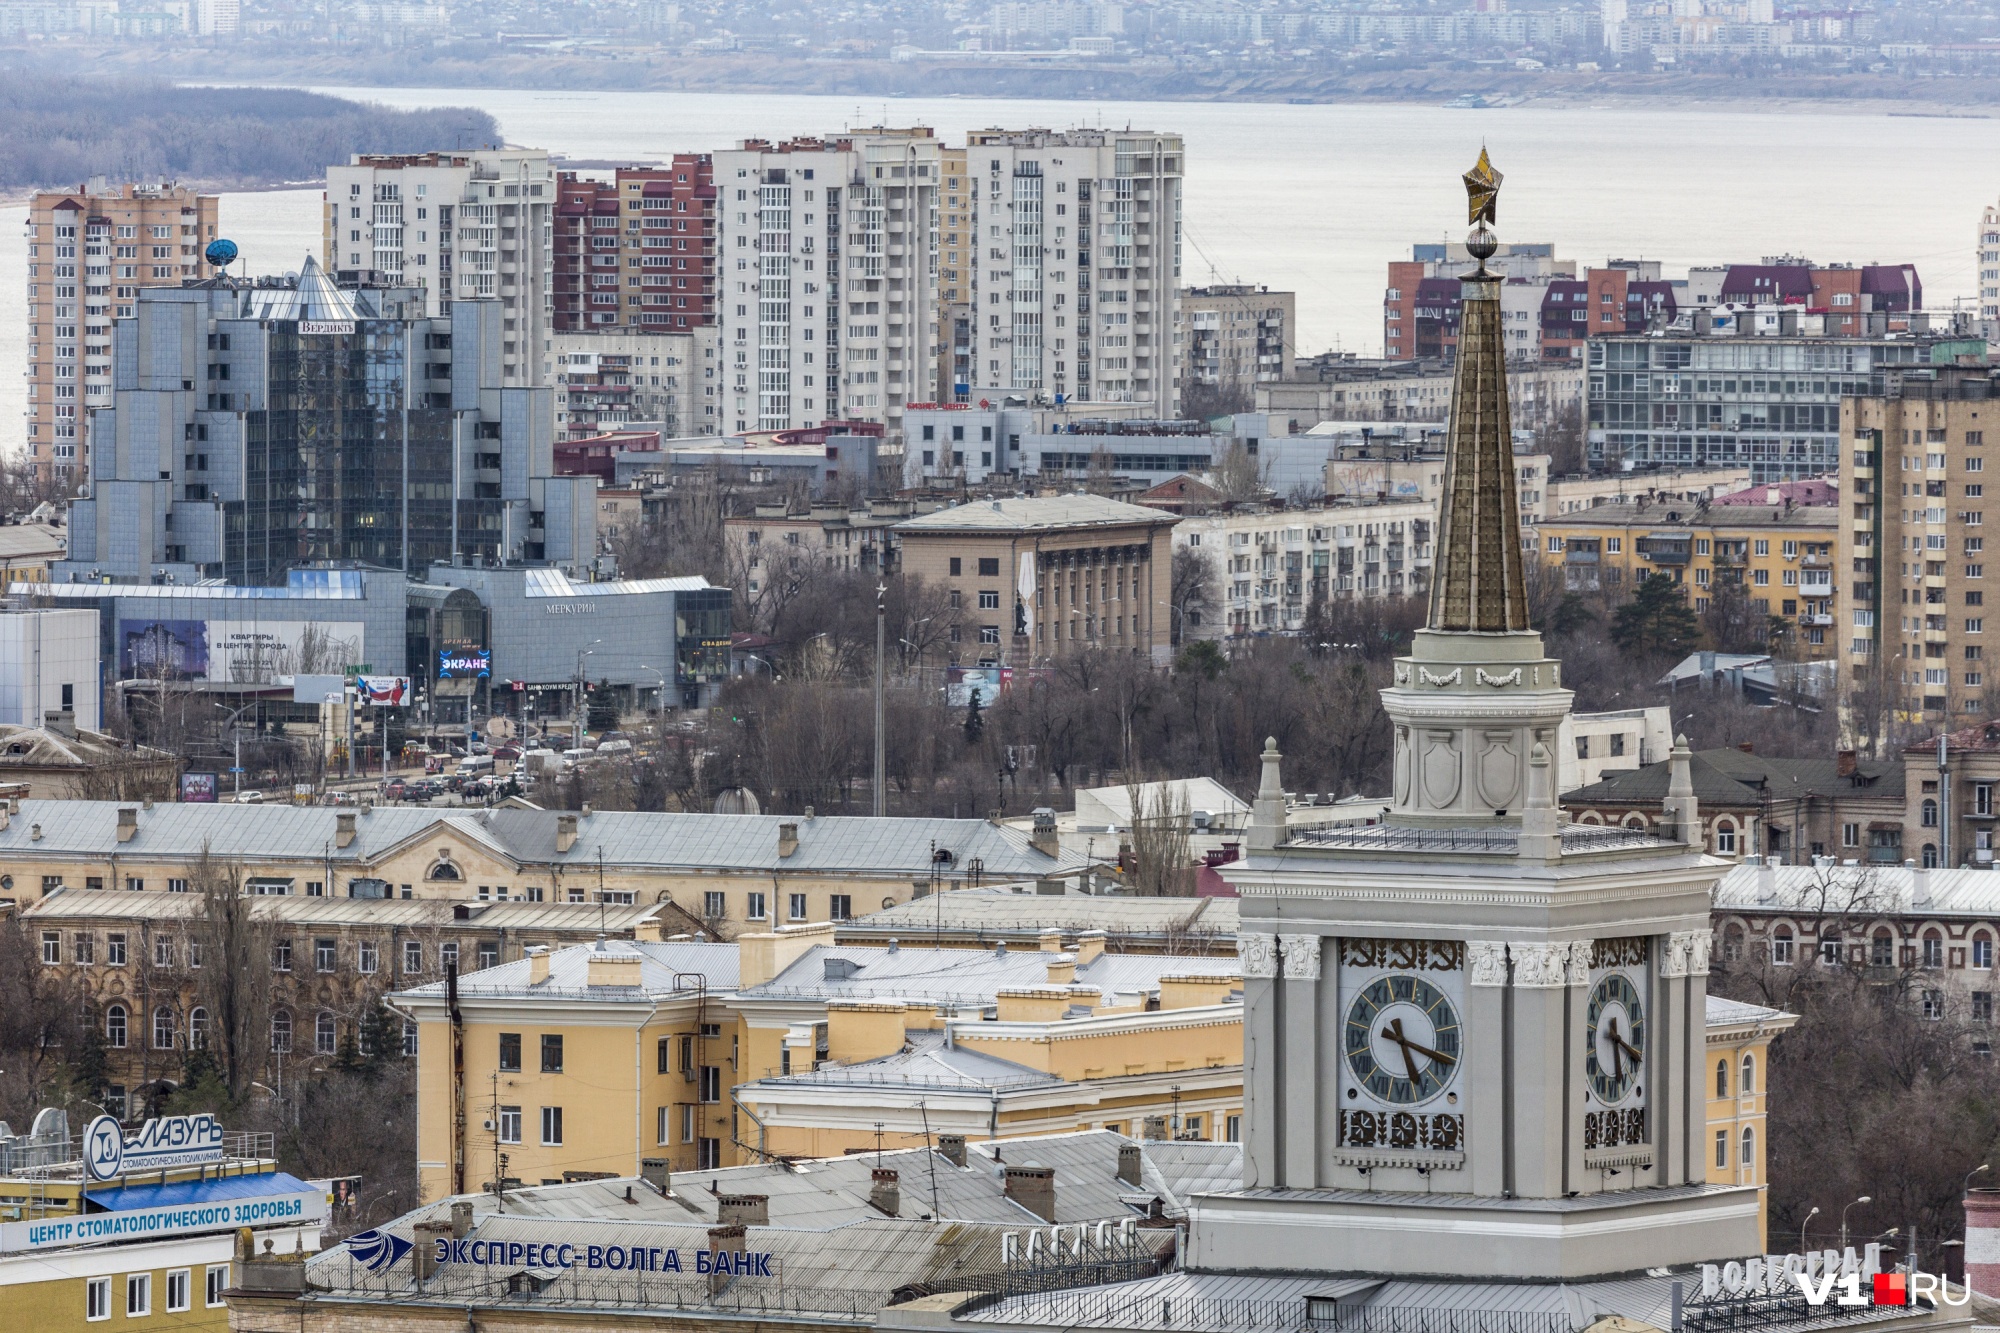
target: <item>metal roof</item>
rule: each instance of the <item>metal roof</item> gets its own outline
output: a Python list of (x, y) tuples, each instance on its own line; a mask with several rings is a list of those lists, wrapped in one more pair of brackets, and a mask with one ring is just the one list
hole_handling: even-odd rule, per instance
[(1062, 1086), (1066, 1080), (981, 1051), (947, 1045), (943, 1031), (907, 1032), (903, 1049), (851, 1065), (830, 1062), (813, 1069), (757, 1080), (737, 1087), (736, 1092), (755, 1102), (761, 1095), (788, 1088), (820, 1087), (910, 1088), (941, 1092), (1001, 1093)]
[(1926, 870), (1903, 865), (1863, 864), (1855, 865), (1797, 866), (1739, 865), (1723, 876), (1713, 895), (1714, 912), (1762, 915), (1792, 915), (1808, 919), (1830, 914), (1860, 920), (1896, 916), (1959, 917), (1991, 920), (2000, 926), (2000, 873), (1976, 869)]
[(524, 572), (524, 595), (530, 598), (557, 597), (610, 596), (707, 590), (713, 586), (700, 576), (580, 582), (553, 568), (531, 568)]
[[(767, 982), (739, 992), (739, 999), (878, 1000), (908, 999), (969, 1005), (990, 1003), (1000, 989), (1049, 986), (1047, 969), (1053, 954), (1030, 950), (992, 951), (834, 944), (813, 946)], [(1158, 990), (1162, 977), (1187, 974), (1236, 976), (1241, 969), (1235, 958), (1183, 957), (1167, 954), (1105, 954), (1076, 966), (1073, 985), (1097, 988), (1104, 996), (1138, 996)], [(827, 963), (837, 960), (847, 965), (830, 976)]]
[[(589, 944), (553, 950), (548, 954), (548, 977), (541, 983), (530, 982), (533, 959), (523, 958), (460, 976), (460, 998), (535, 996), (625, 1001), (689, 994), (693, 977), (705, 978), (707, 995), (733, 991), (738, 983), (739, 951), (737, 945), (677, 941), (656, 942), (601, 939)], [(640, 958), (640, 984), (636, 987), (591, 985), (588, 980), (589, 965), (595, 960), (632, 958)], [(435, 982), (398, 992), (398, 997), (444, 998), (445, 983)]]
[(1178, 521), (1178, 516), (1161, 510), (1128, 504), (1088, 493), (1062, 496), (1014, 498), (972, 502), (902, 521), (894, 526), (900, 533), (965, 532), (988, 531), (1007, 532), (1094, 527), (1135, 526), (1170, 526)]
[(837, 928), (840, 933), (897, 934), (900, 938), (921, 940), (927, 931), (976, 932), (978, 937), (1032, 935), (1048, 927), (1070, 932), (1099, 929), (1112, 936), (1196, 933), (1233, 936), (1239, 925), (1239, 903), (1234, 898), (1113, 897), (1072, 894), (1039, 894), (1022, 885), (1004, 885), (929, 895), (868, 914)]
[[(432, 831), (454, 833), (520, 865), (605, 866), (618, 868), (870, 873), (903, 880), (931, 875), (938, 852), (951, 852), (948, 875), (966, 875), (975, 861), (989, 878), (1015, 878), (1079, 873), (1085, 859), (1070, 852), (1053, 858), (1030, 847), (1027, 834), (980, 819), (834, 817), (807, 819), (772, 816), (600, 811), (576, 817), (576, 842), (566, 853), (555, 850), (560, 812), (506, 807), (477, 811), (395, 806), (362, 807), (357, 811), (321, 806), (166, 803), (139, 808), (136, 833), (125, 843), (117, 840), (117, 812), (135, 802), (28, 800), (0, 833), (0, 850), (31, 852), (40, 857), (198, 857), (206, 847), (214, 856), (255, 861), (314, 860), (339, 865), (364, 864)], [(789, 857), (779, 855), (779, 824), (796, 824), (798, 845)], [(356, 814), (352, 844), (337, 846), (339, 815)]]
[[(603, 932), (622, 936), (659, 911), (658, 905), (501, 902), (464, 901), (444, 898), (377, 899), (295, 895), (254, 897), (251, 912), (258, 919), (304, 926), (461, 927), (472, 930)], [(87, 890), (65, 885), (22, 911), (22, 919), (46, 922), (146, 920), (164, 922), (192, 920), (203, 914), (203, 897), (197, 893), (133, 893), (120, 890)]]

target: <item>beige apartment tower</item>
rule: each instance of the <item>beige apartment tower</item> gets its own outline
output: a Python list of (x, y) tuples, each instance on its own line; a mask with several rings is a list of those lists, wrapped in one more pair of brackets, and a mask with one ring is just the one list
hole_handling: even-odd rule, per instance
[(112, 403), (112, 320), (131, 316), (138, 288), (171, 285), (212, 273), (201, 257), (204, 247), (217, 236), (217, 198), (171, 182), (109, 186), (100, 178), (77, 190), (40, 192), (32, 200), (26, 230), (28, 297), (28, 400), (25, 435), (29, 458), (44, 477), (72, 485), (86, 474), (89, 411)]
[[(1987, 435), (2000, 445), (2000, 378), (1986, 366), (1934, 366), (1890, 374), (1884, 395), (1850, 398), (1842, 402), (1841, 500), (1848, 512), (1839, 534), (1839, 567), (1850, 571), (1848, 601), (1839, 617), (1847, 638), (1842, 684), (1877, 687), (1856, 691), (1857, 711), (1848, 721), (1857, 735), (1878, 739), (1896, 724), (1929, 728), (1993, 715), (2000, 696), (1989, 667), (2000, 665), (2000, 619), (1992, 637), (1984, 631), (1988, 609), (2000, 614), (2000, 594), (1989, 607), (1984, 594), (2000, 585), (2000, 506), (1996, 501), (1996, 550), (1986, 551)], [(1984, 656), (1989, 642), (1996, 645), (1996, 660)]]

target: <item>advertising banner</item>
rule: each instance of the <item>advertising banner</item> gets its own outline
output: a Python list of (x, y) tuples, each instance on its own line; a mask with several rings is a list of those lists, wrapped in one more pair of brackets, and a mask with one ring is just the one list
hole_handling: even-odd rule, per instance
[(180, 801), (187, 803), (216, 803), (218, 799), (217, 790), (217, 774), (213, 772), (185, 772), (180, 777)]
[(357, 680), (361, 704), (378, 707), (406, 707), (411, 701), (411, 678), (396, 676), (359, 676)]
[(127, 619), (118, 622), (119, 668), (123, 679), (261, 684), (278, 682), (279, 678), (338, 672), (344, 663), (360, 660), (364, 634), (362, 622)]

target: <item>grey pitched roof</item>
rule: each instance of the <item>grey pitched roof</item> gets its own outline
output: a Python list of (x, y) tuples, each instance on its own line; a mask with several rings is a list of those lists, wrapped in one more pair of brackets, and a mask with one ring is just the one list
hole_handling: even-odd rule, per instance
[(850, 1087), (884, 1089), (922, 1089), (937, 1092), (1011, 1092), (1062, 1085), (1066, 1080), (981, 1051), (946, 1045), (943, 1032), (908, 1032), (905, 1046), (897, 1052), (852, 1064), (827, 1064), (818, 1068), (759, 1080), (738, 1088), (755, 1102), (758, 1090), (798, 1087)]
[[(444, 898), (370, 899), (292, 895), (255, 897), (251, 904), (252, 915), (260, 919), (302, 925), (398, 927), (456, 926), (470, 931), (503, 930), (511, 932), (560, 931), (574, 934), (603, 932), (613, 936), (625, 935), (661, 910), (658, 904), (603, 904), (458, 901)], [(202, 913), (202, 895), (194, 893), (92, 891), (66, 885), (21, 911), (23, 919), (49, 922), (134, 921), (173, 922), (191, 920)]]
[(1711, 1029), (1736, 1027), (1762, 1023), (1767, 1024), (1781, 1023), (1786, 1027), (1797, 1021), (1797, 1016), (1780, 1009), (1739, 1001), (1711, 994), (1706, 996), (1705, 1026)]
[[(518, 863), (583, 868), (598, 863), (623, 868), (875, 873), (897, 879), (929, 875), (937, 852), (950, 852), (949, 875), (964, 875), (975, 860), (989, 878), (1017, 878), (1078, 873), (1085, 859), (1070, 852), (1053, 858), (1030, 847), (1027, 833), (979, 819), (829, 817), (809, 820), (775, 816), (600, 811), (577, 819), (577, 842), (565, 853), (556, 852), (558, 811), (503, 807), (479, 811), (392, 806), (362, 807), (350, 847), (335, 846), (339, 811), (336, 807), (165, 803), (141, 810), (133, 839), (117, 842), (117, 811), (133, 802), (29, 800), (0, 834), (0, 849), (32, 850), (38, 855), (198, 857), (205, 845), (217, 856), (259, 860), (327, 860), (338, 866), (368, 862), (433, 829), (446, 828)], [(788, 857), (779, 856), (779, 823), (797, 823), (799, 847)]]
[[(766, 983), (739, 991), (739, 999), (883, 1000), (908, 999), (965, 1005), (986, 1004), (1003, 988), (1046, 986), (1050, 954), (1028, 950), (988, 951), (833, 944), (813, 946)], [(1105, 994), (1137, 995), (1157, 990), (1161, 977), (1180, 974), (1235, 975), (1240, 967), (1234, 958), (1182, 957), (1158, 954), (1106, 954), (1076, 967), (1074, 985), (1095, 987)], [(841, 975), (829, 975), (828, 960), (838, 960), (852, 968), (835, 969)]]
[[(1697, 751), (1690, 758), (1690, 777), (1699, 803), (1725, 807), (1754, 806), (1766, 798), (1783, 800), (1810, 795), (1856, 794), (1900, 798), (1905, 788), (1901, 762), (1859, 761), (1852, 776), (1840, 775), (1836, 758), (1789, 759), (1758, 756), (1732, 747)], [(1664, 760), (1604, 776), (1601, 780), (1563, 795), (1564, 805), (1617, 804), (1649, 805), (1663, 801), (1670, 778), (1670, 761)]]
[[(738, 983), (739, 951), (737, 945), (678, 941), (656, 942), (607, 939), (550, 951), (548, 979), (538, 984), (530, 981), (533, 959), (523, 958), (460, 976), (459, 991), (461, 998), (540, 996), (584, 997), (614, 1002), (686, 995), (696, 975), (706, 979), (706, 991), (710, 996), (734, 990)], [(639, 956), (641, 983), (637, 988), (588, 984), (588, 969), (592, 959), (633, 957)], [(445, 993), (444, 982), (434, 982), (397, 993), (400, 997), (442, 999)]]
[(1069, 934), (1098, 928), (1111, 937), (1165, 936), (1192, 933), (1233, 936), (1239, 924), (1239, 901), (1225, 898), (1113, 897), (1078, 894), (1037, 894), (1020, 885), (1003, 885), (931, 895), (873, 912), (837, 927), (837, 935), (877, 938), (887, 935), (920, 942), (933, 930), (981, 939), (1032, 940), (1042, 929), (1055, 928)]
[(1978, 869), (1926, 870), (1899, 865), (1777, 866), (1739, 865), (1723, 876), (1713, 895), (1714, 912), (1809, 918), (1825, 915), (1866, 919), (1908, 916), (1968, 918), (2000, 924), (2000, 873)]
[(909, 519), (895, 525), (897, 532), (923, 534), (942, 532), (1016, 532), (1085, 527), (1146, 526), (1172, 526), (1179, 517), (1154, 508), (1128, 504), (1088, 493), (1063, 496), (1016, 498), (972, 502)]

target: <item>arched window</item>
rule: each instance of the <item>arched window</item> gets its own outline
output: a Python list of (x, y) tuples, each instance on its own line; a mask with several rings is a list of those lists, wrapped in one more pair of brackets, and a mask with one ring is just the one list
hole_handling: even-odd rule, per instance
[(1623, 822), (1624, 827), (1635, 830), (1644, 830), (1647, 825), (1647, 818), (1642, 814), (1635, 812), (1626, 816)]
[(317, 1016), (315, 1022), (314, 1047), (316, 1054), (335, 1054), (337, 1042), (337, 1029), (334, 1015), (322, 1010)]
[(1728, 1097), (1728, 1062), (1724, 1060), (1719, 1060), (1716, 1066), (1715, 1073), (1715, 1097), (1720, 1098)]
[(1887, 928), (1878, 928), (1874, 934), (1871, 943), (1870, 962), (1872, 966), (1881, 967), (1893, 966), (1895, 962), (1893, 936)]
[(1743, 956), (1745, 937), (1744, 928), (1738, 923), (1732, 922), (1725, 927), (1723, 934), (1723, 956), (1726, 961), (1739, 961)]
[(441, 859), (427, 871), (426, 879), (430, 881), (460, 881), (463, 877), (457, 867), (447, 859)]
[(1935, 798), (1925, 798), (1921, 804), (1921, 826), (1928, 828), (1938, 827), (1939, 817), (1939, 804)]
[(1922, 846), (1920, 864), (1927, 869), (1935, 869), (1940, 867), (1938, 848), (1933, 844), (1927, 843)]
[(1944, 965), (1944, 943), (1942, 935), (1933, 929), (1926, 932), (1922, 941), (1923, 966), (1929, 969), (1941, 969)]
[(1734, 822), (1724, 819), (1718, 819), (1715, 824), (1715, 841), (1717, 853), (1723, 855), (1735, 855), (1737, 851), (1737, 831)]
[(189, 1049), (194, 1050), (207, 1049), (208, 1016), (205, 1008), (197, 1007), (191, 1010), (189, 1018)]
[(1739, 1080), (1739, 1095), (1749, 1097), (1755, 1090), (1755, 1056), (1747, 1051), (1742, 1057)]
[(1746, 1126), (1741, 1133), (1740, 1163), (1743, 1168), (1754, 1170), (1755, 1162), (1755, 1133), (1754, 1128)]
[(272, 1014), (270, 1025), (271, 1041), (272, 1053), (289, 1054), (292, 1048), (292, 1020), (288, 1011), (278, 1010)]
[(1993, 965), (1993, 943), (1991, 937), (1983, 931), (1974, 935), (1971, 946), (1971, 961), (1974, 968), (1982, 970), (1990, 970)]
[(160, 1006), (155, 1009), (153, 1016), (153, 1045), (156, 1050), (172, 1050), (175, 1044), (176, 1026), (172, 1010), (166, 1006)]
[(1776, 966), (1789, 966), (1794, 962), (1795, 952), (1795, 938), (1793, 930), (1790, 926), (1781, 924), (1774, 929), (1772, 943), (1772, 961)]
[(113, 1004), (107, 1008), (105, 1015), (105, 1036), (107, 1045), (114, 1049), (124, 1049), (127, 1044), (127, 1009), (121, 1004)]

